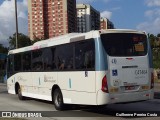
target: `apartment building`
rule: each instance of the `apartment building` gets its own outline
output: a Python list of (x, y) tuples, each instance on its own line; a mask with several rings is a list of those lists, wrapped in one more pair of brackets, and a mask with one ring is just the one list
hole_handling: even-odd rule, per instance
[(100, 12), (95, 9), (90, 5), (86, 4), (78, 4), (76, 5), (77, 11), (77, 31), (80, 33), (87, 32), (93, 30), (99, 30), (100, 28)]
[(114, 25), (109, 19), (105, 18), (102, 18), (101, 16), (100, 25), (100, 29), (114, 29)]
[(76, 16), (77, 18), (76, 11), (76, 0), (28, 0), (28, 27), (30, 39), (33, 40), (37, 38), (44, 39), (54, 37), (68, 33), (75, 32), (77, 31), (77, 23)]

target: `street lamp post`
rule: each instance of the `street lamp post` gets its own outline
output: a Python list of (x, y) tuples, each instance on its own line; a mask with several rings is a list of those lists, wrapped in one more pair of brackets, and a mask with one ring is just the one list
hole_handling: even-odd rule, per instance
[(18, 25), (17, 12), (17, 0), (15, 0), (15, 15), (16, 27), (16, 48), (18, 48)]

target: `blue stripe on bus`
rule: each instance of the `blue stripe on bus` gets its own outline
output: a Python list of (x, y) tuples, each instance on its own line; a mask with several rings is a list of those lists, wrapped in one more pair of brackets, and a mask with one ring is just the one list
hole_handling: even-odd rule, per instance
[(96, 38), (95, 39), (95, 56), (96, 54), (95, 59), (96, 62), (95, 67), (96, 71), (99, 71), (108, 70), (107, 58), (107, 54), (106, 54), (102, 45), (100, 37)]
[(69, 77), (69, 88), (71, 88), (71, 79)]
[(150, 68), (153, 68), (153, 57), (152, 59), (153, 55), (152, 57), (152, 52), (149, 40), (148, 38), (148, 53), (149, 65)]
[(40, 76), (39, 79), (39, 85), (41, 85), (40, 80)]

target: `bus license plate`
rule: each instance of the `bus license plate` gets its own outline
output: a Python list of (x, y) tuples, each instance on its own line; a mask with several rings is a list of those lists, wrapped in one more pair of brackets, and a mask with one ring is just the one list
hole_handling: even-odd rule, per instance
[(135, 88), (135, 86), (125, 86), (125, 90), (134, 90)]

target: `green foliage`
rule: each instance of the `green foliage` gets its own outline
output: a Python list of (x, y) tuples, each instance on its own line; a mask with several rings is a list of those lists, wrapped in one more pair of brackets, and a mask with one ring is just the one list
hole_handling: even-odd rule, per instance
[(30, 42), (33, 44), (37, 42), (43, 40), (37, 37), (35, 37), (33, 41)]
[(0, 53), (2, 53), (7, 54), (8, 50), (8, 49), (1, 44), (0, 45)]
[(160, 40), (157, 38), (160, 37), (160, 33), (158, 34), (156, 35), (158, 36), (156, 36), (152, 34), (148, 34), (148, 38), (149, 38), (152, 50), (153, 58), (153, 67), (156, 68), (160, 68)]
[(158, 36), (156, 37), (160, 37), (160, 33), (156, 35)]
[(152, 34), (148, 34), (148, 37), (150, 41), (151, 46), (152, 50), (156, 45), (155, 40), (156, 42), (156, 37)]
[(160, 68), (160, 48), (155, 48), (152, 50), (153, 58), (153, 64), (154, 68)]
[[(18, 36), (18, 42), (17, 40), (18, 44), (18, 48), (19, 48), (31, 45), (31, 41), (29, 37), (21, 33), (19, 33)], [(9, 40), (9, 43), (10, 49), (15, 49), (16, 47), (16, 34), (13, 34), (13, 36), (10, 36), (8, 40)]]

